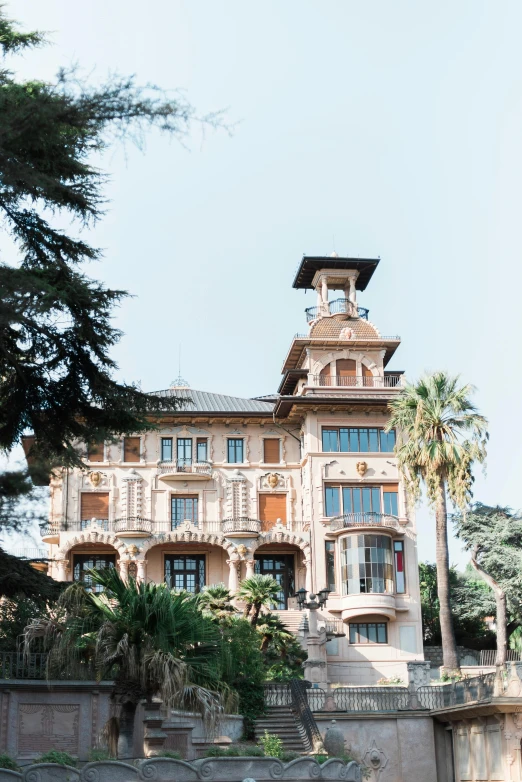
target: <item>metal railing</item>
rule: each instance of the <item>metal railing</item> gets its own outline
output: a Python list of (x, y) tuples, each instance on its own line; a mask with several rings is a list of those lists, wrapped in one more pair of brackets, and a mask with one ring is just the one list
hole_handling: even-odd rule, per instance
[[(480, 650), (479, 666), (490, 667), (495, 665), (497, 651), (494, 649), (490, 649), (486, 650)], [(508, 649), (506, 653), (506, 662), (515, 661), (520, 661), (522, 657), (521, 653), (511, 649)]]
[(47, 549), (33, 548), (22, 548), (20, 549), (16, 549), (13, 551), (9, 551), (7, 552), (19, 558), (24, 559), (31, 561), (42, 560), (49, 560), (49, 553)]
[(245, 517), (239, 517), (222, 520), (222, 532), (226, 535), (240, 532), (243, 533), (247, 533), (258, 534), (261, 530), (261, 520)]
[[(359, 340), (364, 341), (400, 341), (401, 337), (398, 335), (367, 335), (359, 337), (357, 335), (350, 341), (355, 341)], [(293, 339), (296, 340), (305, 340), (314, 339), (314, 337), (309, 334), (295, 333)], [(317, 338), (322, 342), (339, 342), (339, 336), (331, 337), (324, 337), (322, 336)]]
[(113, 530), (115, 534), (126, 532), (141, 532), (151, 534), (153, 529), (153, 524), (152, 520), (139, 517), (130, 517), (128, 518), (124, 518), (116, 519), (113, 523)]
[(292, 702), (292, 697), (289, 683), (285, 682), (264, 682), (264, 702), (267, 707), (287, 706), (291, 706)]
[(390, 527), (395, 529), (399, 529), (399, 519), (392, 515), (384, 514), (373, 512), (354, 512), (345, 514), (332, 518), (330, 525), (330, 532), (345, 528), (371, 526), (377, 526)]
[(327, 638), (340, 637), (346, 637), (346, 624), (340, 619), (330, 617), (324, 618), (319, 615), (318, 618), (318, 626), (325, 629)]
[(157, 468), (159, 476), (160, 475), (184, 473), (189, 474), (198, 474), (204, 476), (210, 477), (212, 473), (212, 464), (207, 461), (199, 461), (188, 459), (177, 459), (175, 460), (167, 460), (158, 462)]
[(497, 679), (496, 671), (474, 677), (467, 678), (463, 680), (441, 685), (429, 685), (419, 687), (416, 692), (419, 703), (423, 708), (434, 710), (465, 704), (478, 703), (489, 700), (495, 696), (495, 686), (503, 690), (504, 682), (502, 678)]
[(321, 375), (308, 375), (308, 385), (313, 386), (325, 387), (374, 388), (379, 389), (388, 388), (400, 388), (402, 375), (398, 374), (391, 374), (382, 376), (343, 376)]
[(26, 655), (22, 652), (4, 652), (0, 654), (0, 679), (4, 680), (17, 679), (44, 679), (46, 675), (46, 670), (47, 654), (43, 653), (35, 653)]
[(313, 752), (324, 750), (321, 733), (318, 728), (307, 698), (306, 681), (295, 679), (290, 679), (290, 691), (292, 699), (292, 710), (300, 728), (300, 732), (306, 749)]
[(365, 308), (354, 305), (349, 299), (343, 298), (339, 298), (329, 302), (325, 305), (306, 308), (305, 311), (307, 322), (311, 322), (319, 317), (342, 313), (346, 313), (351, 317), (357, 317), (363, 319), (368, 320), (369, 310)]
[(384, 687), (355, 687), (337, 688), (333, 690), (333, 696), (338, 708), (347, 712), (377, 711), (381, 712), (396, 711), (410, 708), (410, 697), (408, 689), (404, 687), (382, 686)]

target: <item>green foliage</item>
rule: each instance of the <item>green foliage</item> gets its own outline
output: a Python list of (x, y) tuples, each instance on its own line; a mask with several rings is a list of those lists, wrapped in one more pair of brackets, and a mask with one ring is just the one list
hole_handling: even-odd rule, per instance
[(38, 763), (52, 763), (64, 766), (76, 767), (78, 760), (66, 752), (55, 750), (50, 750), (39, 757), (33, 762)]
[(268, 608), (276, 602), (280, 589), (280, 585), (271, 576), (267, 575), (256, 574), (242, 581), (237, 592), (237, 598), (245, 603), (244, 617), (249, 619), (251, 623), (255, 626), (258, 621), (261, 609), (264, 607)]
[(181, 760), (182, 758), (180, 753), (176, 751), (168, 750), (163, 750), (154, 754), (154, 757), (168, 758), (172, 759)]
[(15, 771), (19, 771), (20, 769), (16, 761), (12, 759), (9, 755), (5, 753), (0, 753), (0, 769), (5, 769)]
[(450, 376), (443, 372), (437, 372), (423, 377), (415, 384), (408, 384), (402, 393), (389, 404), (391, 415), (385, 430), (396, 429), (398, 437), (396, 451), (397, 459), (411, 497), (417, 500), (424, 484), (428, 498), (433, 503), (438, 503), (441, 495), (441, 480), (447, 487), (450, 498), (456, 507), (464, 508), (470, 499), (473, 480), (472, 470), (474, 462), (483, 463), (486, 457), (487, 429), (487, 419), (479, 414), (469, 398), (474, 389), (471, 385), (459, 386), (459, 378)]
[(398, 676), (393, 676), (389, 677), (382, 677), (377, 681), (377, 685), (382, 686), (392, 686), (403, 685), (404, 683), (403, 679)]
[(261, 738), (260, 736), (259, 742), (263, 749), (264, 755), (267, 757), (281, 758), (283, 754), (283, 743), (280, 737), (275, 734), (269, 734), (266, 730)]
[(88, 758), (89, 762), (100, 761), (104, 761), (113, 759), (108, 749), (102, 748), (91, 748), (88, 753)]
[[(455, 567), (451, 567), (449, 575), (451, 605), (456, 639), (459, 644), (471, 648), (494, 648), (495, 638), (485, 625), (484, 617), (495, 613), (495, 603), (493, 593), (483, 580), (473, 576), (473, 572), (469, 570), (463, 573), (458, 572)], [(426, 562), (419, 564), (419, 573), (424, 640), (427, 645), (441, 645), (441, 640), (436, 564)]]
[(5, 552), (0, 547), (0, 596), (15, 599), (25, 598), (33, 600), (37, 604), (41, 606), (47, 601), (51, 602), (55, 601), (63, 590), (63, 584), (55, 581), (45, 574), (35, 570), (28, 562)]
[(280, 758), (283, 763), (288, 763), (301, 757), (303, 756), (298, 752), (292, 751), (284, 751), (281, 756)]
[(217, 746), (209, 747), (204, 754), (205, 757), (263, 757), (263, 751), (260, 747), (253, 745), (241, 744), (225, 748), (227, 749)]
[(196, 597), (197, 603), (203, 614), (214, 620), (222, 623), (232, 619), (235, 613), (235, 609), (231, 602), (232, 597), (228, 589), (224, 584), (216, 584), (218, 585), (205, 586), (201, 592)]

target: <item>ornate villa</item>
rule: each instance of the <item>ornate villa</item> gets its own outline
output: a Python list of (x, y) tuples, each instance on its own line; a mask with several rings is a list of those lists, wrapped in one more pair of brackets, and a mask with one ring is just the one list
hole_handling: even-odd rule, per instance
[(401, 338), (382, 335), (358, 300), (370, 282), (380, 261), (332, 257), (303, 257), (293, 282), (294, 289), (315, 289), (318, 303), (305, 311), (307, 332), (293, 337), (282, 367), (282, 380), (272, 396), (246, 399), (193, 389), (180, 379), (160, 394), (175, 395), (188, 401), (184, 409), (155, 416), (155, 430), (86, 448), (87, 471), (64, 469), (52, 479), (49, 525), (41, 531), (49, 552), (49, 574), (60, 580), (88, 580), (87, 569), (116, 566), (122, 575), (168, 583), (172, 588), (197, 591), (210, 584), (225, 583), (234, 593), (240, 580), (255, 573), (270, 574), (281, 584), (276, 608), (296, 633), (304, 614), (298, 611), (297, 590), (323, 594), (320, 622), (337, 628), (326, 645), (327, 678), (331, 682), (372, 684), (382, 677), (406, 676), (407, 663), (423, 659), (415, 521), (406, 501), (394, 456), (395, 432), (386, 433), (387, 405), (401, 389), (403, 373), (388, 369)]

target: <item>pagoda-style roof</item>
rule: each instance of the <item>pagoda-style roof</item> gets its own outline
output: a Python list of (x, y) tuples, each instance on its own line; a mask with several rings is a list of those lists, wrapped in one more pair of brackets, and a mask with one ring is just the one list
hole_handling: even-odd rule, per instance
[(379, 262), (379, 259), (366, 259), (330, 256), (304, 256), (297, 271), (293, 283), (293, 287), (299, 289), (308, 289), (312, 288), (312, 281), (316, 273), (322, 269), (341, 270), (357, 270), (359, 273), (356, 283), (356, 289), (363, 291), (367, 286)]

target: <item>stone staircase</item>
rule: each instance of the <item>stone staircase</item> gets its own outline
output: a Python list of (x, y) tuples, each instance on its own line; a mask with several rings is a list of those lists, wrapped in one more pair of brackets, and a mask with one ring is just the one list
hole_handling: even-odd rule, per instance
[(303, 753), (306, 751), (300, 731), (290, 707), (288, 706), (273, 706), (267, 708), (267, 713), (262, 717), (257, 719), (255, 723), (255, 738), (257, 740), (264, 735), (265, 729), (268, 733), (277, 735), (283, 741), (283, 746), (286, 751), (293, 751)]
[(272, 613), (276, 614), (285, 625), (289, 631), (297, 636), (299, 627), (303, 619), (304, 612), (297, 610), (288, 609), (290, 610), (274, 610)]

